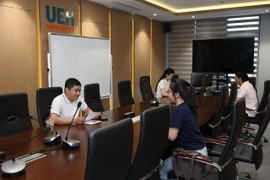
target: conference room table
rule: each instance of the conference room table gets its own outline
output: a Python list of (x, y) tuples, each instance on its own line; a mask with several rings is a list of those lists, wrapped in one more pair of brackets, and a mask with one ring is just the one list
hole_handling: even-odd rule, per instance
[[(108, 120), (94, 125), (87, 125), (83, 124), (79, 125), (72, 125), (69, 134), (69, 138), (76, 139), (81, 142), (80, 148), (75, 150), (62, 150), (62, 149), (43, 151), (46, 156), (28, 163), (26, 165), (26, 170), (25, 175), (13, 178), (6, 178), (2, 177), (2, 172), (0, 172), (0, 180), (5, 179), (32, 180), (56, 180), (60, 179), (77, 180), (84, 179), (86, 165), (88, 141), (88, 137), (91, 132), (99, 128), (105, 127), (123, 119), (123, 114), (130, 111), (135, 112), (136, 116), (140, 115), (145, 110), (151, 108), (155, 108), (155, 106), (150, 106), (150, 102), (141, 102), (132, 105), (103, 112), (102, 114), (102, 118), (108, 118)], [(33, 137), (43, 130), (42, 128), (38, 128), (32, 130), (0, 138), (0, 151), (4, 151), (6, 154), (6, 160), (11, 159), (13, 151), (17, 150), (14, 157), (17, 157), (48, 148), (57, 147), (60, 145), (45, 145), (43, 139), (45, 137), (54, 133), (55, 132), (50, 132), (47, 134), (43, 134), (29, 143), (19, 148), (20, 145)], [(216, 112), (219, 102), (219, 96), (198, 96), (196, 97), (198, 108), (198, 120), (200, 125), (205, 124)], [(133, 158), (136, 152), (140, 133), (140, 121), (134, 124)], [(68, 125), (54, 125), (58, 132), (62, 135), (62, 140), (66, 135)], [(166, 99), (161, 101), (161, 106), (164, 105), (169, 104), (172, 110), (174, 106), (169, 103), (168, 99)]]

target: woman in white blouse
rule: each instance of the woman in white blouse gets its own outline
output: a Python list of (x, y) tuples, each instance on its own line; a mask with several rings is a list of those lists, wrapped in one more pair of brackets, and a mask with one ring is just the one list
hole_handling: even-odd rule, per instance
[(173, 69), (171, 68), (167, 68), (164, 72), (162, 76), (160, 78), (157, 84), (156, 89), (156, 97), (158, 101), (160, 101), (162, 97), (168, 97), (168, 93), (167, 92), (169, 88), (170, 82), (173, 77), (173, 76), (175, 73)]

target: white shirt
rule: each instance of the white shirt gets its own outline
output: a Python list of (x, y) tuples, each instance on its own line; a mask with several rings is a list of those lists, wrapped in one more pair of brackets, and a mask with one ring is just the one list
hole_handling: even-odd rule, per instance
[(249, 81), (245, 81), (240, 87), (239, 92), (237, 96), (239, 98), (245, 97), (246, 108), (254, 110), (254, 111), (250, 111), (246, 110), (246, 114), (247, 113), (249, 117), (255, 117), (256, 114), (255, 111), (256, 110), (258, 102), (256, 94), (256, 92), (253, 86)]
[(158, 84), (156, 93), (156, 97), (159, 102), (162, 97), (161, 90), (162, 89), (164, 89), (166, 93), (168, 91), (170, 83), (170, 81), (167, 81), (165, 77), (164, 79), (160, 80), (160, 82)]
[[(83, 99), (79, 96), (80, 97), (76, 100), (72, 102), (70, 102), (67, 98), (64, 93), (60, 95), (59, 95), (56, 97), (54, 99), (51, 106), (51, 113), (56, 114), (60, 117), (67, 118), (71, 118), (74, 116), (75, 112), (77, 109), (77, 105), (80, 100), (82, 103), (79, 109), (83, 111), (86, 110), (88, 106), (87, 105)], [(74, 118), (78, 117), (79, 115), (79, 110), (78, 110)]]

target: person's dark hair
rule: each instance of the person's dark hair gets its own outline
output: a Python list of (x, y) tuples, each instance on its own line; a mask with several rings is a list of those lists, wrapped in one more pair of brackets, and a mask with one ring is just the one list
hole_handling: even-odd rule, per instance
[(179, 93), (179, 94), (184, 101), (184, 103), (186, 103), (194, 114), (195, 113), (197, 116), (197, 106), (196, 101), (195, 90), (193, 86), (185, 80), (176, 78), (177, 79), (172, 79), (171, 83), (170, 84), (170, 88), (172, 91), (172, 93), (175, 97), (175, 93)]
[(81, 85), (80, 81), (74, 78), (70, 78), (66, 80), (65, 84), (65, 88), (71, 89), (72, 88), (75, 86), (81, 86)]
[(175, 74), (174, 70), (171, 68), (167, 68), (159, 79), (156, 85), (155, 91), (157, 91), (157, 87), (159, 82), (163, 79), (167, 77), (165, 76), (168, 75)]
[(241, 71), (237, 72), (235, 75), (239, 78), (241, 78), (243, 83), (247, 81), (248, 81), (248, 76), (245, 72)]

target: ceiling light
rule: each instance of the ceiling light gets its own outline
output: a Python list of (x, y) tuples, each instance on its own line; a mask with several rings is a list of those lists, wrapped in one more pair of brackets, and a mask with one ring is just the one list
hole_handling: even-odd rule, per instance
[(192, 16), (190, 17), (194, 19), (195, 17), (196, 16)]
[(268, 8), (267, 10), (266, 8), (265, 12), (269, 12)]
[(157, 14), (153, 14), (153, 16), (157, 16)]

